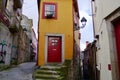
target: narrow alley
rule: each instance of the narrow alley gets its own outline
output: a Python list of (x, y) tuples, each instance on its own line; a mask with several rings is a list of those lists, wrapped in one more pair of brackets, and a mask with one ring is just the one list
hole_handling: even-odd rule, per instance
[(3, 71), (0, 72), (0, 80), (33, 80), (33, 78), (32, 77), (35, 66), (35, 62), (26, 62), (28, 63), (23, 63), (14, 68), (13, 68)]

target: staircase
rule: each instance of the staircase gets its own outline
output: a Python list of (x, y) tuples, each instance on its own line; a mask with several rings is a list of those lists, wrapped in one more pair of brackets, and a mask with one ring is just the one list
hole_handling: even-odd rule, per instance
[(35, 70), (34, 75), (34, 80), (67, 80), (67, 73), (68, 75), (67, 67), (66, 66), (62, 66), (58, 65), (60, 66), (56, 65), (48, 65), (46, 66), (41, 66), (40, 69)]

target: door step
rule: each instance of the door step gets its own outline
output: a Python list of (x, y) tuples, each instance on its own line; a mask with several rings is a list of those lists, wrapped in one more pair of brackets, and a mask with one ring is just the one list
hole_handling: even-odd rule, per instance
[(34, 75), (34, 80), (65, 80), (66, 75), (63, 74), (63, 69), (64, 71), (66, 67), (64, 66), (50, 66), (46, 65), (48, 66), (41, 66), (40, 69), (35, 70)]

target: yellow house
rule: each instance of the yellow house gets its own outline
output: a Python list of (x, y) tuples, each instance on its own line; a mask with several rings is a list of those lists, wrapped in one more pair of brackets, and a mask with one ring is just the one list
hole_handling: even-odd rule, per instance
[(61, 64), (64, 63), (65, 60), (71, 60), (73, 56), (73, 52), (74, 36), (73, 37), (74, 32), (73, 28), (74, 24), (73, 15), (73, 2), (77, 0), (41, 0), (40, 3), (39, 11), (40, 11), (39, 17), (39, 21), (38, 36), (38, 54), (38, 65), (43, 65), (51, 63), (57, 63)]

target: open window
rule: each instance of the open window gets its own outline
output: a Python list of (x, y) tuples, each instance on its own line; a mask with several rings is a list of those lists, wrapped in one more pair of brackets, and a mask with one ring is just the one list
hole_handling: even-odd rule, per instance
[(55, 3), (48, 3), (44, 2), (43, 5), (43, 9), (42, 18), (45, 19), (57, 19), (57, 4)]

